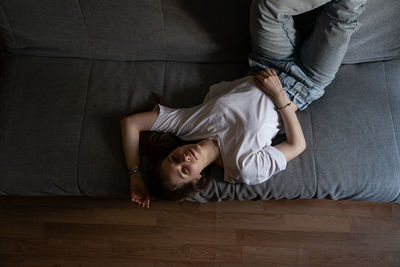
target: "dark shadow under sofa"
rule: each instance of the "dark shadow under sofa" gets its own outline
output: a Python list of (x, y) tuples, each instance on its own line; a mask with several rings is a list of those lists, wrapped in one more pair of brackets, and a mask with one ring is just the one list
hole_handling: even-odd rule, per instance
[[(246, 74), (250, 44), (248, 32), (248, 13), (250, 0), (231, 1), (223, 0), (134, 0), (66, 0), (60, 1), (0, 0), (0, 28), (3, 45), (3, 64), (0, 83), (0, 194), (22, 196), (82, 196), (130, 198), (129, 178), (122, 149), (120, 120), (131, 114), (152, 109), (155, 103), (153, 95), (159, 95), (164, 105), (175, 107), (188, 107), (201, 103), (211, 84), (224, 80), (233, 80)], [(222, 181), (223, 170), (215, 165), (212, 170), (212, 180), (205, 190), (187, 200), (200, 202), (228, 200), (318, 198), (344, 199), (366, 201), (400, 202), (400, 2), (396, 0), (370, 0), (360, 20), (361, 27), (353, 36), (342, 66), (323, 97), (301, 112), (297, 112), (307, 141), (306, 151), (288, 164), (287, 169), (260, 185), (229, 184)], [(318, 11), (295, 18), (298, 28), (307, 36)]]

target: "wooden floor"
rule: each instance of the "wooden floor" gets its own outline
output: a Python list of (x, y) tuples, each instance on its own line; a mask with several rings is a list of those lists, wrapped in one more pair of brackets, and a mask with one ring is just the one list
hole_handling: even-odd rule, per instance
[(387, 266), (400, 266), (400, 204), (323, 200), (281, 200), (211, 203), (204, 204), (188, 202), (152, 202), (150, 209), (142, 209), (130, 203), (128, 199), (118, 199), (71, 197), (22, 197), (2, 196), (0, 200), (0, 266), (219, 266)]

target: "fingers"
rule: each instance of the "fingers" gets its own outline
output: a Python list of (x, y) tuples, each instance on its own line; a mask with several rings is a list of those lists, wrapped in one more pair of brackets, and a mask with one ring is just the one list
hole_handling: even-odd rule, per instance
[(272, 69), (264, 69), (264, 70), (259, 72), (260, 75), (266, 78), (270, 77), (271, 76), (277, 76), (276, 72)]
[(144, 200), (140, 199), (132, 198), (132, 202), (134, 202), (137, 206), (141, 207), (145, 207), (149, 208), (150, 203), (150, 199), (146, 199)]
[(263, 84), (262, 83), (256, 75), (254, 78), (254, 80), (255, 82), (258, 87), (261, 88), (263, 87)]
[(265, 69), (263, 72), (264, 75), (263, 76), (267, 78), (271, 76), (272, 76), (271, 70), (269, 69)]
[(264, 69), (254, 76), (254, 79), (256, 83), (259, 87), (262, 87), (265, 81), (265, 79), (267, 79), (272, 76), (277, 76), (276, 72), (272, 69)]
[(260, 74), (258, 74), (254, 76), (254, 79), (257, 84), (258, 85), (262, 85), (262, 80), (265, 78)]

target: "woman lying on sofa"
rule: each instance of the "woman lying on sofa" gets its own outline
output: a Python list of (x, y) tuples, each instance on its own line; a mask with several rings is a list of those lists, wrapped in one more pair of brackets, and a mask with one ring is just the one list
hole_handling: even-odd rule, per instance
[[(131, 200), (143, 207), (149, 207), (150, 193), (166, 200), (182, 200), (202, 190), (208, 184), (210, 167), (213, 163), (224, 168), (224, 181), (234, 183), (258, 184), (266, 181), (273, 175), (286, 168), (287, 163), (305, 150), (306, 144), (301, 127), (296, 115), (296, 110), (303, 110), (313, 101), (321, 97), (326, 87), (334, 78), (344, 56), (351, 36), (358, 27), (356, 19), (363, 11), (366, 0), (304, 0), (300, 1), (280, 0), (254, 0), (251, 5), (250, 16), (250, 31), (253, 49), (249, 57), (250, 74), (243, 78), (228, 82), (222, 82), (212, 85), (202, 104), (189, 108), (172, 108), (157, 104), (152, 111), (134, 114), (121, 120), (122, 138), (125, 156), (131, 180)], [(313, 32), (306, 40), (302, 41), (295, 29), (292, 16), (323, 6), (317, 19)], [(146, 186), (142, 179), (139, 157), (139, 144), (153, 145), (151, 156), (151, 165), (146, 171), (148, 182)], [(271, 141), (283, 127), (288, 140), (275, 146), (271, 146)], [(150, 131), (146, 138), (140, 138), (141, 131)]]

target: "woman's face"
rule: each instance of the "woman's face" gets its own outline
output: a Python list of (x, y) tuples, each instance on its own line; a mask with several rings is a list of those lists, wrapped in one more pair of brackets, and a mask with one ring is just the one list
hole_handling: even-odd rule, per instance
[(201, 177), (201, 172), (206, 166), (205, 164), (206, 160), (204, 157), (205, 154), (202, 147), (198, 144), (189, 144), (187, 145), (181, 146), (173, 150), (163, 161), (161, 167), (161, 171), (164, 175), (169, 181), (169, 183), (178, 187), (189, 182), (196, 183)]

